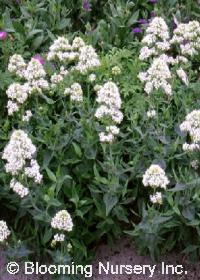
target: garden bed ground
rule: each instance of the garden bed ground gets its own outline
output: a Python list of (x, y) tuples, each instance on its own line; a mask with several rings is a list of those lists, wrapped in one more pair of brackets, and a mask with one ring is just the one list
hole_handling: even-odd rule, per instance
[[(160, 280), (200, 280), (200, 261), (194, 265), (190, 264), (184, 259), (182, 255), (174, 253), (170, 254), (166, 257), (162, 257), (158, 263), (152, 262), (149, 257), (145, 256), (141, 256), (137, 254), (134, 247), (128, 239), (124, 239), (119, 242), (116, 242), (111, 248), (105, 244), (101, 245), (98, 250), (95, 261), (93, 263), (93, 277), (85, 279), (100, 280), (145, 280), (149, 279)], [(112, 265), (120, 265), (125, 264), (135, 266), (133, 265), (138, 265), (142, 266), (147, 265), (156, 265), (155, 271), (152, 278), (148, 277), (151, 275), (149, 272), (144, 275), (142, 274), (138, 275), (134, 274), (130, 275), (114, 275), (102, 273), (100, 276), (98, 270), (99, 266), (99, 262), (104, 263), (104, 267), (108, 261)], [(29, 276), (24, 276), (23, 274), (19, 274), (14, 276), (5, 273), (5, 266), (6, 266), (4, 258), (1, 255), (0, 260), (0, 280), (39, 280), (43, 279), (48, 280), (51, 278), (47, 277), (39, 277), (35, 275)], [(187, 274), (178, 275), (174, 276), (170, 273), (169, 275), (162, 275), (161, 270), (161, 263), (163, 262), (167, 265), (183, 265), (185, 270), (187, 271)]]

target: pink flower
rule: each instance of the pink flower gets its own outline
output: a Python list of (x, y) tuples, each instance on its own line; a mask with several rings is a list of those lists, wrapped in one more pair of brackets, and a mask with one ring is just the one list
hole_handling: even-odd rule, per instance
[(45, 64), (45, 60), (38, 54), (36, 54), (33, 58), (37, 60), (43, 65)]
[(6, 31), (0, 31), (0, 40), (2, 41), (6, 40), (7, 36), (8, 35)]

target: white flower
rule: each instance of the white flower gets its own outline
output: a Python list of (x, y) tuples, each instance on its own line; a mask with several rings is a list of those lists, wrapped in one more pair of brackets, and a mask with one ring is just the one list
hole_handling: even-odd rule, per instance
[(198, 54), (198, 53), (200, 49), (200, 25), (198, 21), (191, 21), (188, 23), (182, 23), (178, 24), (177, 28), (174, 30), (174, 34), (172, 40), (171, 39), (171, 44), (177, 44), (179, 47), (180, 45), (181, 54), (184, 56), (192, 56)]
[(9, 100), (7, 103), (8, 115), (13, 115), (14, 113), (19, 111), (19, 107), (17, 103), (14, 102)]
[(67, 210), (61, 210), (52, 218), (51, 225), (52, 228), (56, 229), (71, 232), (73, 228), (73, 223), (70, 215)]
[(12, 179), (10, 183), (10, 188), (22, 198), (28, 195), (29, 193), (29, 192), (28, 188), (24, 187), (20, 182), (18, 182), (14, 179)]
[(53, 240), (53, 241), (58, 242), (64, 242), (65, 238), (65, 235), (63, 234), (55, 234)]
[(82, 73), (84, 74), (87, 73), (88, 70), (91, 70), (96, 67), (100, 66), (100, 61), (97, 54), (96, 55), (95, 49), (91, 46), (88, 45), (81, 47), (79, 52), (78, 63), (76, 66), (76, 69)]
[(14, 100), (18, 103), (22, 104), (27, 100), (28, 96), (27, 87), (23, 85), (21, 85), (18, 83), (14, 83), (10, 85), (6, 92), (7, 95), (9, 99)]
[(142, 181), (144, 186), (148, 186), (154, 188), (158, 188), (158, 187), (166, 189), (166, 187), (169, 183), (169, 181), (165, 174), (165, 172), (160, 166), (156, 164), (153, 164), (148, 168), (143, 176), (143, 181)]
[(71, 53), (72, 48), (68, 40), (64, 37), (58, 37), (50, 47), (49, 52), (47, 56), (47, 60), (49, 60), (49, 61), (58, 59), (61, 62), (70, 60), (70, 61), (76, 58), (78, 54), (79, 53)]
[(80, 84), (79, 83), (75, 83), (73, 84), (72, 84), (70, 89), (71, 89), (70, 93), (70, 97), (71, 101), (73, 101), (82, 102), (83, 100), (83, 92)]
[(154, 118), (156, 116), (156, 112), (153, 108), (152, 110), (148, 110), (147, 113), (147, 117), (150, 118)]
[(113, 134), (114, 135), (118, 135), (120, 130), (119, 129), (119, 128), (114, 125), (109, 125), (111, 126), (106, 126), (106, 131)]
[(85, 44), (82, 38), (79, 37), (75, 37), (72, 43), (72, 49), (74, 50), (78, 50), (83, 47), (85, 46)]
[(25, 111), (25, 113), (22, 118), (23, 121), (25, 122), (29, 122), (29, 121), (32, 116), (32, 112), (30, 110), (26, 110), (28, 111)]
[(186, 151), (190, 151), (199, 150), (200, 148), (200, 110), (195, 110), (193, 111), (187, 115), (185, 120), (180, 126), (180, 130), (189, 134), (191, 140), (191, 144), (185, 143), (183, 145), (183, 150)]
[(153, 195), (150, 195), (150, 201), (154, 204), (162, 204), (163, 202), (162, 197), (162, 193), (161, 192), (157, 192)]
[(0, 242), (3, 242), (7, 239), (11, 232), (10, 231), (8, 228), (8, 227), (5, 221), (1, 220), (0, 223)]
[(37, 59), (33, 58), (32, 58), (30, 62), (28, 64), (27, 68), (25, 72), (25, 78), (29, 81), (40, 79), (45, 77), (46, 75), (46, 73), (43, 66)]
[(155, 90), (162, 89), (164, 90), (165, 94), (169, 96), (172, 95), (172, 90), (171, 86), (169, 82), (172, 76), (169, 68), (166, 56), (162, 55), (162, 56), (155, 58), (154, 59), (150, 67), (147, 71), (148, 72), (141, 72), (138, 76), (140, 80), (144, 83), (146, 83), (145, 85), (145, 89), (144, 89), (149, 95), (155, 88)]
[(176, 70), (178, 76), (183, 82), (184, 83), (186, 84), (184, 85), (188, 85), (189, 84), (188, 77), (185, 71), (181, 68)]
[(96, 79), (96, 75), (94, 74), (90, 74), (88, 78), (89, 82), (91, 82), (91, 83), (95, 81)]
[(101, 87), (97, 93), (97, 97), (96, 101), (99, 103), (103, 103), (110, 107), (114, 107), (119, 109), (121, 108), (121, 104), (122, 102), (120, 96), (119, 90), (117, 86), (114, 82), (108, 81), (110, 82), (107, 82)]
[(198, 160), (194, 160), (190, 162), (192, 163), (191, 164), (192, 168), (194, 168), (196, 171), (199, 167), (199, 163)]
[(158, 56), (165, 51), (169, 50), (170, 49), (169, 36), (169, 32), (168, 27), (166, 23), (163, 18), (159, 17), (155, 17), (150, 23), (146, 30), (146, 34), (143, 39), (142, 42), (143, 46), (140, 52), (139, 58), (140, 60), (144, 60), (152, 56)]
[(23, 169), (25, 164), (26, 164), (26, 160), (30, 160), (35, 153), (36, 152), (36, 148), (33, 144), (31, 140), (26, 133), (22, 130), (15, 130), (12, 134), (9, 142), (4, 149), (2, 158), (7, 161), (6, 166), (5, 164), (6, 172), (8, 173), (12, 173), (10, 174), (15, 175), (19, 173)]
[(100, 132), (99, 135), (100, 142), (105, 143), (112, 143), (114, 139), (114, 135), (111, 133), (107, 133), (107, 134), (104, 132)]
[(22, 56), (17, 54), (13, 54), (15, 55), (11, 56), (9, 61), (8, 68), (9, 71), (16, 74), (17, 75), (22, 78), (24, 77), (25, 70), (26, 68), (26, 64)]
[(40, 172), (40, 167), (35, 159), (31, 159), (30, 166), (31, 167), (26, 167), (24, 170), (24, 174), (28, 176), (26, 177), (33, 178), (35, 182), (36, 183), (41, 183), (43, 177), (41, 173)]

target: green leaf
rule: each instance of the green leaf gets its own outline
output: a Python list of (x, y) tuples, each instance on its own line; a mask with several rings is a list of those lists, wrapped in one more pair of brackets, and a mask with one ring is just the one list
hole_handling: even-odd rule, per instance
[(44, 39), (44, 36), (42, 35), (37, 37), (33, 40), (32, 45), (32, 46), (34, 50), (38, 49), (41, 45)]
[(139, 10), (137, 10), (131, 17), (128, 22), (127, 25), (129, 27), (133, 25), (133, 24), (137, 22), (139, 14)]
[(108, 215), (113, 208), (117, 203), (118, 201), (118, 197), (115, 195), (109, 194), (111, 193), (106, 193), (103, 198), (104, 204), (105, 202), (106, 210), (106, 216), (108, 216)]
[(73, 142), (72, 144), (74, 148), (75, 152), (80, 159), (82, 156), (82, 152), (80, 148), (77, 144)]
[(57, 182), (57, 179), (54, 173), (47, 167), (45, 169), (50, 180), (54, 182)]

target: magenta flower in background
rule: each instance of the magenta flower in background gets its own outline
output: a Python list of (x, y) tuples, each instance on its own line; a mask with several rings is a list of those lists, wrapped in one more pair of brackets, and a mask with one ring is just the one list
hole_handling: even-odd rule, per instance
[(136, 27), (132, 29), (132, 32), (136, 34), (141, 33), (142, 33), (142, 29), (138, 27)]
[(152, 4), (155, 4), (159, 1), (157, 0), (150, 0), (148, 1)]
[(91, 6), (88, 0), (83, 0), (83, 9), (86, 11), (90, 11), (91, 10)]
[(138, 23), (142, 25), (145, 24), (149, 23), (148, 22), (147, 19), (142, 18), (138, 20)]
[(45, 64), (45, 60), (38, 54), (36, 54), (33, 58), (37, 60), (43, 65)]
[(7, 36), (8, 35), (6, 31), (0, 31), (0, 40), (2, 41), (6, 40)]

